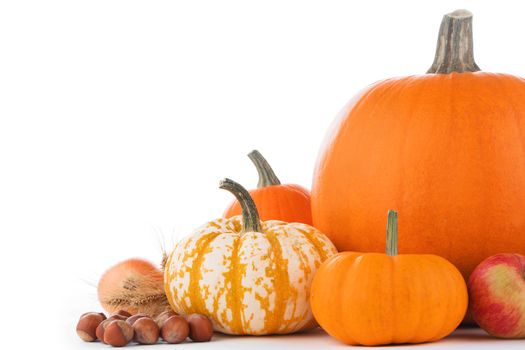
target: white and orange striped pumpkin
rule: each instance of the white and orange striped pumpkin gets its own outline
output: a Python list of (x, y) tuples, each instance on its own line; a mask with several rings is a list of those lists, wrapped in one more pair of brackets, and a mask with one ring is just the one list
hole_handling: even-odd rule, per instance
[(222, 218), (209, 222), (178, 243), (169, 257), (165, 269), (165, 290), (172, 308), (180, 314), (202, 313), (212, 320), (215, 330), (223, 333), (243, 335), (286, 334), (314, 327), (316, 324), (309, 305), (310, 286), (317, 269), (323, 261), (337, 252), (334, 246), (324, 234), (309, 225), (298, 223), (287, 223), (275, 220), (260, 222), (255, 205), (249, 194), (243, 187), (229, 179), (221, 181), (221, 187), (233, 193), (241, 204), (244, 214), (227, 219)]

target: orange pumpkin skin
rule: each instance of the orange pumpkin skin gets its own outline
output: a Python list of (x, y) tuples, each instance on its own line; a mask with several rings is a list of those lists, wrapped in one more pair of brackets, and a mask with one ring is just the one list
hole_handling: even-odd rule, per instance
[[(297, 222), (312, 225), (311, 207), (310, 192), (306, 189), (298, 185), (289, 184), (283, 185), (276, 185), (259, 188), (249, 191), (258, 209), (260, 217), (262, 221), (273, 220), (278, 220), (288, 222)], [(224, 214), (225, 219), (241, 214), (241, 209), (238, 201), (234, 200), (226, 210)]]
[(313, 313), (320, 326), (332, 336), (346, 344), (377, 345), (399, 343), (416, 343), (436, 341), (451, 333), (459, 324), (465, 314), (468, 303), (467, 288), (461, 274), (451, 263), (440, 257), (433, 255), (402, 255), (392, 256), (376, 253), (343, 252), (331, 257), (323, 263), (315, 275), (311, 290), (310, 300)]
[[(311, 206), (311, 199), (310, 192), (306, 189), (298, 185), (292, 184), (282, 184), (277, 177), (269, 164), (259, 151), (254, 150), (247, 155), (254, 164), (259, 175), (258, 188), (250, 191), (249, 192), (258, 210), (261, 221), (278, 220), (292, 223), (297, 222), (312, 225)], [(242, 212), (239, 202), (235, 199), (225, 211), (223, 217), (228, 218), (241, 214)]]
[(476, 265), (489, 256), (502, 252), (525, 253), (525, 80), (511, 75), (478, 72), (472, 73), (432, 74), (384, 80), (367, 88), (344, 108), (327, 138), (315, 171), (312, 192), (313, 224), (330, 238), (339, 251), (382, 251), (384, 243), (382, 232), (384, 212), (391, 206), (403, 214), (399, 221), (405, 235), (399, 238), (399, 250), (404, 253), (430, 253), (442, 256), (456, 265), (467, 279)]

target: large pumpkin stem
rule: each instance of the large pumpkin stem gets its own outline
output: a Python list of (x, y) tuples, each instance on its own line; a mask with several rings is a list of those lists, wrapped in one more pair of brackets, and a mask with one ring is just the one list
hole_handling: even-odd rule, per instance
[(434, 62), (427, 73), (448, 74), (454, 72), (475, 72), (481, 70), (474, 61), (473, 46), (472, 21), (472, 13), (466, 10), (457, 10), (444, 16), (441, 23)]
[(248, 191), (242, 186), (238, 183), (230, 179), (226, 178), (220, 181), (219, 188), (227, 190), (233, 194), (239, 202), (242, 210), (243, 223), (243, 227), (242, 232), (262, 232), (258, 211), (254, 202)]
[(280, 185), (281, 184), (270, 165), (258, 150), (254, 150), (248, 154), (248, 156), (255, 166), (259, 175), (259, 178), (257, 187), (260, 188), (276, 185)]
[(387, 227), (386, 250), (386, 254), (389, 256), (394, 256), (398, 254), (398, 217), (397, 212), (393, 210), (388, 211)]

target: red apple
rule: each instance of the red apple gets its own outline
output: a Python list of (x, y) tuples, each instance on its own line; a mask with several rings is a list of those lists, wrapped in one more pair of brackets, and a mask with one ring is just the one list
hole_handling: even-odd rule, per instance
[(517, 254), (497, 254), (486, 259), (477, 266), (470, 276), (468, 284), (471, 313), (479, 326), (493, 336), (505, 338), (525, 338), (525, 256)]

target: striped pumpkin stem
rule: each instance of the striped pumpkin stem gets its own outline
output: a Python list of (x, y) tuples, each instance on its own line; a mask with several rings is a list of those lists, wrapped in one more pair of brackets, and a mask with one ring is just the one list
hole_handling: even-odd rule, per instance
[(280, 185), (281, 184), (279, 180), (275, 174), (273, 170), (267, 161), (258, 150), (254, 150), (248, 154), (248, 156), (255, 166), (259, 175), (259, 179), (257, 187), (260, 188), (276, 185)]
[(226, 178), (220, 181), (219, 188), (224, 189), (228, 191), (234, 195), (239, 202), (241, 207), (242, 211), (243, 224), (242, 233), (249, 232), (262, 232), (258, 211), (256, 206), (252, 198), (247, 190), (243, 186), (236, 182), (230, 179)]
[(389, 256), (396, 256), (398, 253), (398, 217), (397, 212), (393, 210), (388, 211), (387, 227), (386, 250), (386, 254)]

